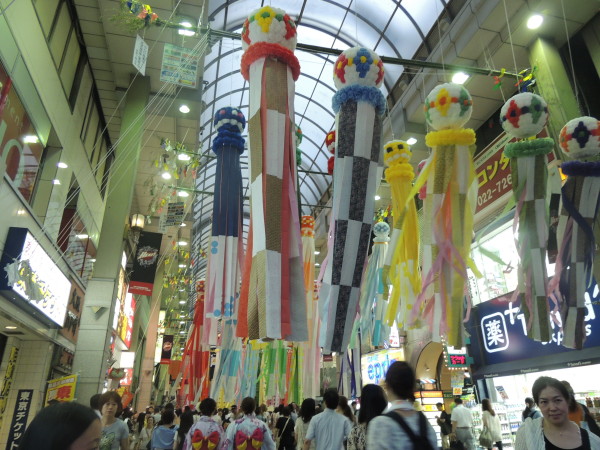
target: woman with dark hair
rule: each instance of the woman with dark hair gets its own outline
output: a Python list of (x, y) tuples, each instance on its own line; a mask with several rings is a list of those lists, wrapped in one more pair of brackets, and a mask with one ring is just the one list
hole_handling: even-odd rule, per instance
[[(371, 420), (367, 430), (367, 449), (408, 449), (412, 448), (421, 450), (434, 449), (437, 445), (437, 434), (422, 412), (414, 411), (414, 390), (416, 382), (414, 371), (405, 361), (397, 361), (391, 364), (386, 374), (384, 386), (388, 400), (392, 402), (385, 414)], [(361, 405), (361, 409), (366, 405)]]
[(568, 419), (570, 394), (565, 386), (557, 379), (550, 377), (542, 376), (535, 381), (532, 388), (533, 399), (540, 409), (542, 416), (535, 419), (527, 418), (516, 434), (515, 450), (576, 449), (583, 449), (600, 450), (600, 438), (584, 429), (580, 429), (577, 425)]
[(271, 433), (266, 424), (255, 417), (256, 402), (253, 398), (247, 397), (242, 400), (241, 409), (243, 413), (242, 417), (232, 422), (227, 429), (227, 448), (231, 450), (239, 448), (260, 448), (263, 450), (275, 450), (275, 443), (272, 438)]
[(568, 381), (562, 380), (561, 382), (567, 389), (570, 395), (569, 404), (569, 419), (589, 431), (600, 437), (600, 428), (586, 406), (576, 401), (574, 391), (571, 385)]
[(187, 434), (183, 448), (185, 450), (192, 450), (202, 448), (212, 448), (218, 450), (222, 449), (226, 444), (225, 432), (219, 423), (214, 420), (216, 410), (216, 403), (214, 399), (210, 398), (206, 398), (199, 404), (201, 415), (198, 421), (192, 426)]
[(294, 450), (294, 422), (291, 416), (291, 406), (285, 406), (280, 409), (281, 415), (278, 420), (275, 426), (279, 440), (279, 450)]
[[(311, 419), (316, 413), (316, 404), (315, 399), (309, 398), (303, 401), (301, 405), (297, 420), (296, 420), (294, 429), (296, 441), (301, 449), (305, 440), (305, 436)], [(310, 450), (314, 450), (316, 449), (314, 440), (311, 441)]]
[(176, 437), (178, 429), (178, 426), (174, 424), (175, 418), (175, 413), (174, 409), (170, 409), (165, 408), (161, 414), (161, 425), (157, 426), (152, 433), (151, 446), (151, 450), (172, 450), (174, 447)]
[(338, 406), (336, 410), (339, 414), (341, 414), (347, 418), (351, 423), (353, 426), (355, 423), (355, 416), (352, 411), (348, 403), (348, 401), (347, 397), (340, 395), (339, 398), (338, 402)]
[(141, 430), (138, 438), (136, 450), (145, 450), (152, 437), (153, 430), (155, 425), (155, 420), (153, 414), (146, 414), (144, 428)]
[(353, 427), (347, 439), (347, 450), (366, 450), (366, 439), (367, 427), (370, 421), (381, 414), (387, 406), (387, 400), (384, 391), (380, 386), (373, 384), (367, 384), (362, 388), (361, 399), (361, 407), (358, 413), (358, 424)]
[(19, 445), (19, 449), (24, 450), (86, 450), (97, 449), (100, 442), (102, 425), (94, 410), (86, 406), (72, 402), (65, 402), (52, 405), (42, 409), (35, 417), (27, 428)]
[(178, 450), (182, 450), (185, 439), (187, 434), (191, 428), (194, 423), (194, 419), (193, 414), (190, 409), (190, 411), (186, 411), (181, 414), (179, 422), (179, 427), (177, 433), (177, 438), (175, 448)]
[[(484, 428), (488, 428), (493, 444), (494, 442), (498, 450), (502, 450), (502, 437), (501, 426), (499, 418), (492, 407), (490, 400), (486, 398), (482, 400), (482, 423)], [(491, 447), (488, 447), (488, 450), (491, 450)]]
[(524, 421), (528, 418), (536, 419), (537, 418), (542, 416), (540, 412), (536, 407), (533, 398), (529, 397), (525, 398), (526, 407), (522, 413), (522, 420)]
[(129, 450), (129, 429), (125, 423), (117, 418), (122, 412), (121, 396), (116, 391), (107, 391), (100, 396), (99, 405), (102, 416), (101, 420), (103, 425), (102, 436), (100, 443), (100, 450)]

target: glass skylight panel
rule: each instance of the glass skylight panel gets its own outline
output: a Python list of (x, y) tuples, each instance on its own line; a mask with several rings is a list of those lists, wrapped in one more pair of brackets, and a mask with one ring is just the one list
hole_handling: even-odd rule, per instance
[[(416, 22), (425, 36), (427, 35), (438, 18), (443, 11), (443, 6), (439, 0), (403, 0), (402, 3), (406, 10), (413, 18)], [(409, 58), (413, 56), (414, 52), (408, 56)], [(417, 47), (422, 42), (417, 42)], [(419, 41), (421, 39), (414, 39), (415, 41)]]
[[(342, 8), (341, 8), (335, 3), (349, 3), (348, 0), (344, 1), (334, 2), (327, 0), (307, 0), (305, 9), (304, 10), (304, 15), (309, 23), (314, 24), (319, 24), (319, 28), (325, 29), (332, 34), (336, 34), (341, 25), (345, 12)], [(314, 11), (314, 14), (308, 13)]]

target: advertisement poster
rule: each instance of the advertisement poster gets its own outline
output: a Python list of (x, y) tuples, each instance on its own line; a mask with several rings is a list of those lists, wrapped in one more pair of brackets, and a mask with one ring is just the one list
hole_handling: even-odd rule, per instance
[(9, 394), (14, 378), (14, 374), (19, 353), (19, 349), (16, 347), (12, 347), (9, 354), (9, 358), (2, 386), (2, 390), (0, 392), (0, 427), (3, 421)]
[(164, 335), (162, 345), (161, 359), (160, 362), (162, 364), (170, 364), (171, 357), (173, 345), (174, 335)]
[(26, 428), (29, 413), (33, 394), (33, 389), (26, 389), (24, 390), (19, 390), (18, 392), (11, 424), (6, 449), (18, 448)]
[(189, 88), (195, 88), (197, 84), (198, 55), (183, 47), (165, 43), (164, 46), (162, 64), (161, 68), (160, 81), (166, 82)]
[(404, 353), (403, 349), (393, 349), (388, 350), (383, 350), (370, 353), (361, 356), (361, 370), (363, 383), (365, 384), (369, 383), (376, 384), (383, 380), (388, 369), (391, 364), (396, 361), (404, 361)]
[(76, 344), (78, 335), (81, 314), (83, 306), (84, 296), (84, 292), (74, 284), (72, 286), (64, 324), (58, 332), (72, 342)]
[(133, 262), (133, 269), (130, 280), (129, 288), (128, 292), (135, 295), (143, 295), (152, 296), (154, 279), (158, 263), (159, 253), (163, 234), (143, 231), (140, 234), (135, 258)]
[(168, 227), (177, 225), (177, 226), (181, 225), (185, 212), (185, 202), (172, 202), (168, 203), (167, 212), (165, 222), (165, 226)]
[(77, 375), (75, 374), (48, 381), (48, 385), (45, 402), (45, 406), (49, 404), (47, 403), (52, 400), (56, 400), (60, 402), (69, 402), (74, 400), (77, 381)]

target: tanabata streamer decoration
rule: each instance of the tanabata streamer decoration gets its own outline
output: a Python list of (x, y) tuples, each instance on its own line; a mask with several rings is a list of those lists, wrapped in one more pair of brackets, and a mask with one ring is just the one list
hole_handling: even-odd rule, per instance
[(389, 336), (389, 329), (382, 329), (384, 315), (388, 307), (387, 302), (384, 298), (384, 287), (382, 273), (388, 249), (390, 227), (385, 221), (379, 221), (373, 227), (374, 236), (372, 251), (369, 257), (361, 285), (359, 304), (359, 318), (355, 321), (350, 346), (360, 348), (356, 341), (359, 327), (362, 344), (368, 344), (372, 347), (383, 345), (383, 340)]
[(582, 349), (586, 336), (584, 321), (586, 314), (585, 293), (592, 283), (594, 267), (594, 254), (596, 243), (594, 232), (600, 203), (600, 121), (592, 117), (579, 117), (568, 122), (560, 132), (560, 145), (566, 158), (571, 159), (561, 165), (562, 173), (569, 176), (562, 188), (562, 204), (557, 232), (559, 243), (559, 251), (555, 268), (555, 275), (549, 288), (552, 293), (558, 285), (563, 333), (562, 345), (568, 347)]
[[(455, 347), (463, 347), (463, 321), (467, 273), (466, 269), (473, 229), (473, 219), (477, 191), (477, 187), (470, 146), (476, 142), (474, 130), (462, 128), (470, 118), (472, 110), (471, 96), (461, 84), (447, 83), (435, 87), (426, 98), (425, 115), (427, 123), (435, 130), (426, 134), (426, 144), (432, 148), (432, 154), (423, 168), (415, 185), (415, 191), (426, 181), (426, 195), (423, 208), (424, 231), (423, 236), (423, 287), (410, 314), (410, 324), (416, 325), (420, 318), (432, 329), (432, 341), (440, 342), (442, 336), (447, 335), (448, 344)], [(412, 192), (407, 201), (413, 203)]]
[[(336, 134), (335, 130), (330, 132), (326, 136), (326, 141), (325, 141), (327, 149), (334, 155), (335, 155), (335, 146)], [(333, 173), (335, 161), (335, 156), (332, 156), (328, 160), (328, 172), (331, 176)]]
[(242, 182), (240, 156), (244, 149), (244, 140), (241, 135), (245, 125), (245, 117), (239, 109), (228, 107), (218, 109), (213, 122), (218, 133), (213, 143), (213, 150), (217, 156), (215, 174), (215, 184), (213, 200), (212, 233), (209, 246), (205, 308), (206, 321), (204, 328), (203, 343), (210, 345), (220, 344), (217, 334), (217, 325), (219, 320), (235, 321), (241, 274), (241, 267), (243, 259), (242, 220)]
[(521, 140), (507, 144), (504, 150), (505, 156), (510, 159), (513, 193), (516, 205), (513, 229), (516, 238), (516, 245), (519, 255), (518, 286), (513, 296), (520, 298), (520, 304), (526, 320), (527, 335), (537, 341), (548, 342), (551, 338), (551, 332), (548, 303), (548, 289), (546, 259), (549, 228), (549, 216), (546, 198), (548, 173), (547, 168), (548, 161), (547, 154), (552, 151), (554, 141), (550, 138), (534, 138), (542, 130), (548, 120), (548, 108), (543, 98), (533, 93), (520, 93), (509, 99), (502, 107), (500, 117), (503, 129), (509, 134)]
[(300, 345), (302, 360), (303, 358), (302, 373), (302, 384), (304, 395), (311, 398), (319, 395), (320, 385), (320, 359), (321, 355), (319, 345), (319, 305), (314, 296), (315, 268), (315, 255), (314, 232), (315, 220), (312, 216), (304, 215), (301, 219), (301, 230), (304, 266), (304, 286), (306, 294), (308, 333), (308, 341)]
[(333, 108), (336, 115), (337, 134), (333, 200), (334, 234), (333, 254), (329, 261), (331, 268), (331, 278), (324, 281), (322, 290), (328, 291), (329, 298), (328, 305), (329, 310), (324, 349), (343, 353), (348, 345), (357, 311), (362, 273), (368, 250), (374, 210), (374, 197), (377, 186), (377, 176), (381, 150), (380, 144), (383, 113), (385, 109), (385, 98), (379, 89), (384, 77), (383, 63), (377, 54), (363, 47), (354, 47), (342, 52), (334, 65), (334, 82), (338, 90), (333, 98)]
[(294, 138), (294, 82), (300, 74), (299, 63), (293, 52), (296, 45), (296, 26), (283, 10), (266, 6), (252, 13), (244, 23), (242, 33), (242, 46), (244, 50), (241, 63), (241, 72), (249, 84), (249, 151), (251, 220), (243, 278), (238, 326), (238, 336), (254, 339), (286, 339), (290, 341), (306, 341), (308, 337), (298, 207), (296, 193), (296, 168)]
[(419, 253), (420, 236), (415, 202), (410, 196), (414, 174), (414, 170), (409, 162), (412, 155), (409, 145), (403, 141), (395, 140), (384, 144), (384, 162), (388, 167), (385, 172), (385, 177), (391, 189), (393, 220), (392, 235), (383, 270), (384, 291), (387, 297), (390, 284), (393, 288), (385, 317), (386, 326), (391, 327), (395, 319), (399, 329), (404, 329), (407, 316), (407, 312), (411, 310), (421, 288)]

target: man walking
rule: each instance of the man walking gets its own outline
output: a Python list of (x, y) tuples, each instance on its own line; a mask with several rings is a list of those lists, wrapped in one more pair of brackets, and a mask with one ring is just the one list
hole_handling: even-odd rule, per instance
[(449, 441), (449, 436), (452, 431), (451, 419), (449, 414), (445, 410), (442, 402), (436, 404), (437, 409), (442, 413), (438, 416), (436, 416), (437, 422), (440, 427), (441, 432), (442, 448), (446, 449), (450, 448)]
[(459, 397), (455, 397), (455, 403), (456, 405), (453, 410), (451, 416), (452, 430), (457, 439), (462, 442), (466, 450), (475, 450), (474, 438), (472, 431), (473, 420), (471, 411), (463, 406), (463, 400)]
[(336, 413), (335, 409), (337, 408), (339, 400), (339, 396), (336, 389), (330, 388), (324, 392), (323, 398), (326, 408), (322, 413), (318, 414), (311, 419), (305, 438), (303, 450), (309, 450), (313, 439), (315, 442), (316, 450), (343, 450), (343, 444), (351, 429), (352, 425), (348, 419), (341, 414)]

